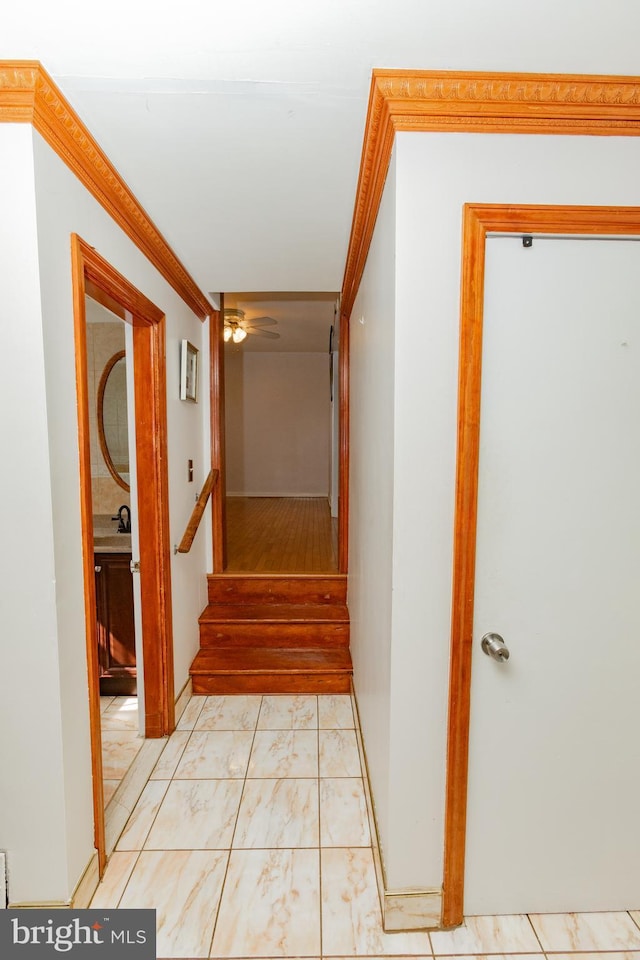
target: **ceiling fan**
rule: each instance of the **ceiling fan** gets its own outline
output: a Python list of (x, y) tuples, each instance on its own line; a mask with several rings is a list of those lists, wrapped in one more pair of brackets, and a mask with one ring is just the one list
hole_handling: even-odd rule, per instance
[(277, 324), (277, 320), (267, 316), (258, 317), (250, 320), (245, 320), (245, 311), (238, 309), (224, 308), (224, 342), (232, 341), (238, 345), (250, 334), (278, 340), (280, 334), (262, 328)]

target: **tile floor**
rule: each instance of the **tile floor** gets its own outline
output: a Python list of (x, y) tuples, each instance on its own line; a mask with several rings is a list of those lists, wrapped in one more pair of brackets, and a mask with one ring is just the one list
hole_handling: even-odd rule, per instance
[(349, 696), (236, 696), (232, 697), (192, 697), (167, 744), (119, 840), (91, 906), (96, 907), (154, 907), (157, 911), (157, 958), (381, 958), (482, 958), (492, 954), (522, 960), (540, 960), (547, 953), (555, 960), (615, 960), (640, 960), (640, 912), (468, 918), (464, 926), (453, 931), (386, 934), (382, 931), (364, 789)]
[(105, 809), (141, 747), (144, 741), (138, 734), (138, 701), (136, 696), (101, 696), (100, 701), (103, 768), (104, 805)]

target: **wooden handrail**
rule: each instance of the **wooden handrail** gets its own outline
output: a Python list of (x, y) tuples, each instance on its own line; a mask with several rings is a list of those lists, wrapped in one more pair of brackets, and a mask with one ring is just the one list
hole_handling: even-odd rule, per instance
[(219, 469), (211, 469), (199, 495), (182, 539), (179, 546), (176, 549), (176, 553), (188, 553), (191, 547), (212, 490), (218, 478), (219, 473)]

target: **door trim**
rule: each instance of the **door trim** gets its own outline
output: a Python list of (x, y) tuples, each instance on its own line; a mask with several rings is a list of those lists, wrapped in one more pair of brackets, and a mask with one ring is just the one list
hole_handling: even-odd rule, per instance
[(222, 573), (226, 566), (227, 547), (226, 524), (226, 479), (225, 456), (225, 385), (223, 323), (224, 307), (224, 294), (221, 293), (220, 310), (211, 312), (209, 330), (210, 352), (210, 419), (211, 441), (211, 467), (218, 470), (218, 476), (212, 492), (211, 502), (213, 573)]
[(338, 389), (339, 417), (339, 454), (338, 477), (338, 573), (348, 574), (349, 507), (350, 438), (349, 427), (350, 408), (349, 403), (350, 349), (350, 317), (342, 313), (340, 322), (339, 345), (339, 385)]
[(464, 910), (464, 884), (472, 648), (474, 604), (482, 350), (486, 237), (488, 233), (514, 234), (619, 235), (640, 235), (640, 207), (529, 206), (465, 204), (463, 219), (462, 271), (455, 504), (448, 735), (446, 778), (444, 875), (442, 925), (446, 927), (462, 924)]
[(100, 725), (100, 704), (96, 625), (96, 603), (94, 577), (89, 404), (87, 369), (85, 297), (88, 293), (133, 327), (133, 350), (138, 488), (137, 512), (140, 538), (140, 559), (143, 668), (145, 699), (145, 738), (157, 738), (170, 734), (175, 726), (169, 517), (168, 512), (165, 339), (165, 315), (77, 234), (72, 234), (71, 241), (76, 379), (78, 418), (80, 489), (90, 726), (94, 804), (94, 828), (101, 875), (106, 861)]

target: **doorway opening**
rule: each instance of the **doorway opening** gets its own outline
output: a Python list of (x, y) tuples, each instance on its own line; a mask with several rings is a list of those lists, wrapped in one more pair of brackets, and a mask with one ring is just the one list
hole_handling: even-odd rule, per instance
[(337, 573), (339, 569), (338, 544), (339, 383), (339, 318), (337, 293), (235, 293), (225, 294), (221, 321), (223, 329), (226, 519), (226, 571), (237, 573)]
[(139, 557), (138, 522), (130, 504), (137, 499), (133, 387), (132, 327), (88, 294), (85, 299), (88, 389), (90, 423), (91, 473), (96, 611), (104, 801), (105, 811), (142, 746), (144, 699), (138, 703), (136, 637), (141, 641), (139, 579), (131, 570), (132, 557)]
[[(132, 558), (130, 570), (139, 581), (139, 627), (135, 652), (136, 688), (140, 704), (140, 731), (147, 739), (168, 735), (175, 727), (173, 665), (166, 434), (165, 318), (163, 313), (77, 235), (72, 235), (72, 261), (82, 529), (87, 658), (94, 803), (95, 842), (102, 874), (106, 860), (103, 769), (101, 734), (100, 674), (105, 672), (98, 648), (99, 633), (96, 585), (96, 551), (106, 547), (110, 538), (131, 536), (132, 555), (137, 545), (140, 555)], [(134, 415), (128, 421), (135, 424), (135, 454), (129, 470), (137, 475), (137, 495), (134, 503), (122, 497), (130, 512), (118, 510), (117, 517), (126, 530), (105, 531), (100, 525), (101, 512), (98, 485), (92, 480), (91, 425), (87, 343), (87, 297), (124, 322), (125, 338), (130, 347), (132, 382), (128, 389)], [(123, 680), (132, 663), (123, 663), (119, 678)], [(120, 647), (114, 642), (115, 655), (127, 660)], [(121, 541), (116, 541), (117, 549), (122, 552)]]

